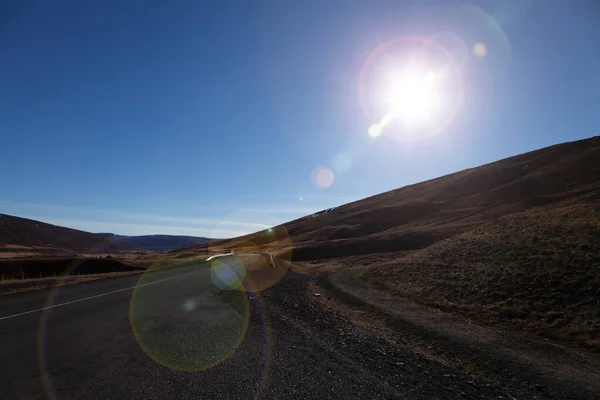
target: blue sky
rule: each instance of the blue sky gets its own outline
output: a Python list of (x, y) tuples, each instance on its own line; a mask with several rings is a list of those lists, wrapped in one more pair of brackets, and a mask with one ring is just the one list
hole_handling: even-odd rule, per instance
[[(596, 23), (600, 10), (594, 0), (573, 2), (541, 0), (455, 2), (450, 0), (430, 1), (187, 1), (39, 1), (2, 2), (0, 11), (0, 212), (38, 219), (83, 230), (127, 234), (169, 233), (225, 237), (254, 231), (336, 205), (548, 145), (597, 135), (600, 117), (595, 107), (600, 103), (600, 33)], [(361, 109), (358, 86), (365, 60), (382, 44), (400, 37), (448, 38), (449, 31), (455, 45), (448, 53), (458, 61), (463, 97), (457, 112), (444, 129), (434, 135), (399, 140), (390, 132), (373, 139), (367, 134), (372, 123)], [(332, 171), (325, 185), (315, 175), (321, 167)], [(485, 45), (486, 55), (474, 53), (476, 43)], [(393, 45), (390, 52), (401, 55), (408, 49)]]

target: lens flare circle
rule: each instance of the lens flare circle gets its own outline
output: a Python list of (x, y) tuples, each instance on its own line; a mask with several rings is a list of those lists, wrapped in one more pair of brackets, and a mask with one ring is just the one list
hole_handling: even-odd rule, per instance
[[(155, 296), (160, 290), (153, 294), (143, 293), (137, 288), (132, 291), (130, 302), (130, 324), (135, 336), (145, 353), (154, 361), (175, 370), (188, 371), (204, 370), (218, 364), (232, 354), (240, 345), (248, 328), (250, 316), (257, 327), (260, 338), (261, 357), (255, 365), (257, 385), (252, 397), (257, 399), (263, 397), (269, 382), (273, 356), (274, 343), (268, 313), (268, 308), (258, 294), (249, 299), (247, 294), (239, 291), (218, 291), (209, 295), (215, 297), (220, 296), (235, 312), (237, 318), (231, 318), (222, 305), (218, 305), (202, 300), (202, 290), (198, 290), (195, 296), (182, 296), (181, 304), (169, 310), (173, 319), (166, 325), (156, 324), (154, 333), (145, 326), (158, 318), (161, 313), (160, 307), (154, 310), (152, 304), (146, 302), (147, 298), (155, 297), (158, 303), (166, 300), (164, 295)], [(68, 265), (62, 276), (57, 277), (57, 285), (51, 289), (44, 303), (44, 309), (40, 315), (39, 325), (37, 333), (37, 357), (40, 379), (49, 399), (57, 399), (61, 397), (55, 386), (55, 378), (52, 374), (52, 361), (47, 358), (47, 334), (55, 325), (63, 323), (58, 319), (53, 319), (54, 310), (52, 306), (64, 302), (61, 298), (62, 290), (70, 277), (91, 268), (85, 264), (91, 259), (78, 259)], [(171, 259), (157, 261), (138, 279), (138, 285), (161, 279), (161, 275), (181, 266), (189, 265), (189, 260), (181, 262)], [(208, 311), (214, 314), (209, 328), (199, 326), (183, 336), (174, 332), (172, 323), (178, 319), (176, 314), (182, 316), (184, 320), (199, 323), (194, 313)], [(191, 257), (192, 261), (202, 262), (203, 258)], [(90, 254), (100, 253), (100, 249), (90, 250)], [(158, 289), (162, 283), (157, 283), (154, 287)], [(211, 304), (217, 311), (210, 309)]]
[[(232, 223), (229, 221), (252, 221), (251, 232), (244, 235), (245, 231), (228, 239), (217, 239), (209, 241), (207, 250), (210, 255), (227, 253), (235, 249), (235, 262), (244, 267), (245, 275), (242, 285), (238, 286), (235, 290), (243, 292), (257, 293), (275, 285), (284, 277), (288, 270), (293, 247), (291, 238), (284, 225), (279, 224), (280, 216), (270, 212), (266, 209), (241, 209), (223, 218), (224, 222), (213, 227), (215, 232), (223, 232)], [(223, 260), (232, 259), (232, 257), (220, 257), (213, 260)], [(232, 277), (239, 272), (239, 265), (236, 270), (228, 276)], [(274, 260), (274, 267), (271, 262), (270, 255)]]
[[(135, 337), (142, 350), (155, 362), (173, 370), (190, 372), (208, 369), (217, 365), (229, 358), (242, 342), (249, 324), (249, 303), (245, 293), (230, 289), (240, 279), (227, 272), (221, 273), (219, 277), (225, 289), (216, 288), (207, 273), (199, 269), (206, 267), (200, 263), (178, 268), (169, 263), (159, 262), (154, 265), (140, 277), (132, 293), (129, 304), (129, 322)], [(186, 277), (177, 280), (178, 290), (175, 294), (172, 290), (165, 291), (162, 283), (151, 284), (174, 274), (185, 274), (179, 270), (185, 271)], [(199, 274), (187, 275), (196, 268)], [(186, 327), (177, 328), (185, 321)]]
[(226, 290), (238, 290), (243, 284), (246, 277), (246, 269), (243, 263), (239, 261), (236, 257), (228, 257), (224, 258), (217, 258), (210, 261), (210, 265), (211, 280), (219, 289)]
[(469, 49), (462, 37), (453, 31), (447, 31), (438, 31), (432, 34), (429, 38), (446, 49), (446, 50), (459, 65), (462, 66), (469, 60)]
[(334, 157), (332, 164), (334, 170), (339, 173), (344, 173), (350, 169), (354, 160), (354, 156), (349, 152), (342, 152)]
[(485, 44), (480, 42), (477, 42), (473, 47), (473, 53), (478, 57), (484, 57), (487, 53), (487, 48)]
[(188, 311), (189, 312), (193, 311), (196, 307), (196, 302), (193, 300), (187, 300), (183, 305), (184, 310)]
[(335, 177), (333, 171), (327, 167), (321, 166), (314, 170), (311, 176), (311, 180), (313, 184), (316, 188), (323, 189), (329, 188), (334, 182)]
[(370, 126), (368, 133), (371, 138), (376, 138), (380, 136), (382, 132), (382, 126), (379, 124), (374, 124)]

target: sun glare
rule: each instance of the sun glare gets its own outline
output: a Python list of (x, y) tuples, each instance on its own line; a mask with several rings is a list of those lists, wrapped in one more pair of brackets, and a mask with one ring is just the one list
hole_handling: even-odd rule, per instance
[(433, 71), (422, 70), (414, 67), (400, 73), (393, 74), (389, 79), (385, 87), (384, 101), (394, 119), (399, 119), (404, 123), (411, 126), (418, 124), (431, 122), (431, 120), (439, 110), (441, 96), (439, 92), (438, 81), (438, 74)]
[(461, 66), (444, 46), (430, 39), (414, 36), (394, 38), (378, 46), (366, 59), (361, 70), (358, 87), (361, 110), (369, 123), (368, 134), (371, 139), (382, 137), (403, 141), (419, 140), (436, 136), (447, 129), (459, 111), (463, 97), (463, 86)]

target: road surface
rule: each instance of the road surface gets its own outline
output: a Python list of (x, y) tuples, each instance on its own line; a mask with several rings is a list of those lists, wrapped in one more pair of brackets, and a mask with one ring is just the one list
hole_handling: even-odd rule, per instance
[(507, 388), (419, 355), (401, 346), (395, 346), (368, 335), (319, 306), (307, 289), (307, 278), (290, 272), (275, 286), (258, 295), (218, 289), (212, 282), (209, 263), (205, 263), (147, 274), (95, 281), (51, 290), (43, 290), (0, 296), (0, 397), (7, 399), (171, 399), (340, 399), (359, 398), (378, 399), (401, 398), (511, 398)]

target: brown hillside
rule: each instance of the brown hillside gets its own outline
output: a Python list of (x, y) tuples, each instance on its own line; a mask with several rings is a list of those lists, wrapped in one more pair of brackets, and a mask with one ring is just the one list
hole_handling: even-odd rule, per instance
[(524, 330), (555, 339), (581, 344), (600, 352), (600, 191), (557, 204), (549, 205), (510, 215), (465, 233), (437, 243), (425, 249), (397, 259), (379, 260), (361, 276), (367, 282), (391, 291), (396, 294), (432, 306), (461, 313), (478, 320), (512, 329)]
[[(357, 255), (421, 249), (441, 240), (461, 233), (509, 214), (524, 211), (532, 207), (555, 203), (600, 189), (600, 139), (594, 138), (566, 143), (523, 154), (374, 196), (296, 220), (274, 228), (271, 232), (263, 231), (230, 240), (211, 242), (214, 248), (255, 246), (259, 245), (280, 248), (285, 247), (292, 250), (293, 260), (300, 261)], [(206, 247), (202, 246), (198, 251), (205, 251)]]
[(25, 253), (29, 255), (53, 255), (62, 256), (85, 252), (106, 251), (116, 252), (133, 250), (133, 246), (112, 243), (113, 241), (100, 235), (68, 228), (53, 225), (37, 221), (4, 214), (0, 214), (0, 255)]

